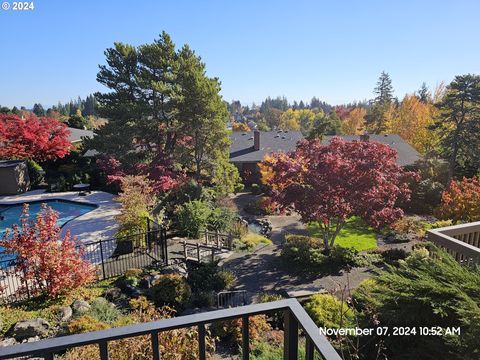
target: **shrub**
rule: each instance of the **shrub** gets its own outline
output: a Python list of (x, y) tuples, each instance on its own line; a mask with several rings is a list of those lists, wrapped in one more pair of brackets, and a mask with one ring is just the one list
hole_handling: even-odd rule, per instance
[(208, 222), (208, 226), (209, 230), (216, 230), (220, 232), (224, 232), (229, 231), (236, 218), (236, 214), (234, 210), (226, 207), (217, 207), (212, 210), (209, 217)]
[(412, 191), (411, 200), (403, 206), (410, 212), (421, 214), (431, 214), (434, 210), (441, 202), (441, 195), (445, 187), (442, 183), (431, 179), (424, 179), (417, 183), (413, 182), (411, 186)]
[(305, 309), (317, 326), (329, 328), (342, 328), (354, 326), (355, 322), (355, 315), (352, 309), (344, 302), (332, 295), (328, 294), (313, 294), (304, 305)]
[(230, 228), (230, 232), (234, 238), (241, 238), (245, 236), (248, 232), (248, 226), (245, 225), (245, 224), (238, 220), (234, 220), (236, 221), (233, 221)]
[(194, 292), (192, 295), (191, 299), (190, 306), (202, 308), (203, 307), (212, 307), (214, 306), (216, 302), (215, 295), (213, 292), (209, 291), (201, 291), (199, 292)]
[(343, 265), (356, 266), (358, 259), (358, 251), (353, 248), (343, 247), (336, 245), (334, 245), (331, 250), (329, 257), (329, 261), (339, 265)]
[[(270, 322), (273, 327), (278, 329), (283, 327), (284, 317), (284, 312), (282, 311), (276, 311), (270, 314), (269, 313), (270, 318)], [(281, 295), (273, 293), (263, 293), (257, 300), (261, 303), (271, 302), (281, 300), (284, 298)]]
[(251, 187), (251, 193), (254, 195), (258, 195), (262, 193), (262, 191), (261, 187), (257, 184), (252, 184)]
[(113, 323), (119, 319), (122, 314), (114, 305), (110, 303), (104, 298), (97, 298), (90, 303), (91, 307), (86, 315), (89, 315), (98, 321), (105, 323)]
[(442, 193), (442, 200), (440, 205), (436, 212), (437, 217), (444, 220), (452, 219), (455, 223), (461, 221), (469, 222), (480, 221), (480, 179), (476, 177), (470, 178), (464, 178), (461, 180), (451, 182), (447, 190)]
[(122, 204), (121, 213), (117, 217), (120, 227), (117, 237), (120, 237), (138, 233), (144, 232), (146, 228), (146, 219), (149, 215), (149, 210), (154, 202), (154, 196), (151, 182), (144, 176), (133, 176), (129, 175), (121, 178), (121, 191), (117, 199)]
[(182, 309), (190, 297), (191, 293), (191, 288), (182, 276), (174, 274), (169, 274), (167, 275), (163, 275), (155, 281), (149, 292), (149, 295), (153, 302), (158, 306), (170, 306), (176, 309)]
[[(228, 341), (237, 348), (242, 344), (242, 319), (235, 319), (226, 321), (214, 322), (211, 326), (212, 335), (217, 336), (221, 339)], [(250, 348), (254, 349), (256, 344), (264, 338), (266, 333), (272, 330), (272, 328), (267, 321), (267, 317), (264, 315), (249, 316), (249, 326)]]
[(415, 234), (417, 238), (421, 238), (425, 236), (426, 231), (430, 228), (430, 224), (428, 222), (417, 216), (406, 216), (396, 221), (396, 222), (391, 225), (392, 230), (394, 230), (398, 234)]
[(285, 259), (287, 263), (291, 263), (307, 267), (312, 266), (318, 266), (323, 264), (326, 260), (326, 256), (322, 253), (323, 247), (321, 240), (317, 238), (299, 235), (287, 235), (285, 238), (285, 242), (282, 248), (281, 256)]
[[(416, 336), (412, 342), (412, 336), (390, 338), (386, 336), (374, 341), (384, 343), (386, 350), (386, 357), (395, 358), (399, 356), (406, 358), (431, 358), (476, 359), (480, 350), (478, 340), (480, 333), (479, 307), (480, 301), (480, 271), (461, 265), (445, 252), (428, 243), (418, 245), (404, 261), (399, 260), (399, 267), (388, 267), (375, 278), (374, 283), (359, 287), (353, 294), (354, 305), (366, 316), (364, 327), (381, 326), (425, 327), (438, 326), (443, 328), (460, 326), (462, 335), (438, 336)], [(365, 344), (374, 339), (365, 337)]]
[(41, 184), (44, 180), (44, 172), (41, 166), (36, 162), (34, 160), (28, 159), (26, 162), (27, 165), (30, 182), (31, 187), (36, 187)]
[(384, 261), (388, 264), (394, 265), (398, 265), (399, 260), (403, 260), (407, 257), (407, 253), (404, 249), (398, 248), (387, 249), (389, 250), (380, 251), (379, 253), (382, 257)]
[(239, 240), (238, 239), (235, 246), (241, 250), (253, 250), (259, 244), (270, 244), (273, 242), (260, 234), (253, 233), (249, 232), (251, 233), (248, 233)]
[(181, 232), (187, 236), (194, 238), (198, 238), (201, 232), (206, 231), (208, 224), (208, 220), (212, 212), (209, 203), (198, 200), (193, 200), (177, 207), (175, 213), (178, 227)]
[(232, 271), (224, 270), (220, 270), (216, 263), (211, 263), (203, 264), (194, 265), (194, 267), (188, 274), (188, 282), (193, 292), (212, 291), (218, 292), (233, 287), (236, 279)]
[[(160, 355), (161, 359), (170, 360), (198, 360), (198, 351), (192, 351), (192, 349), (198, 349), (198, 332), (196, 328), (187, 328), (160, 332), (158, 336), (160, 347)], [(118, 360), (132, 360), (130, 359), (142, 360), (152, 359), (151, 335), (145, 335), (109, 342), (109, 354), (110, 358)], [(131, 306), (133, 310), (130, 316), (132, 323), (142, 323), (171, 318), (174, 313), (171, 308), (165, 307), (157, 309), (143, 297), (131, 301)], [(63, 360), (92, 359), (98, 359), (98, 346), (94, 345), (80, 347), (70, 350), (64, 355)], [(207, 331), (205, 339), (207, 354), (214, 352), (214, 340)]]
[[(66, 294), (94, 280), (95, 269), (90, 263), (82, 258), (83, 250), (77, 248), (77, 244), (68, 231), (62, 239), (60, 235), (61, 228), (57, 225), (58, 215), (53, 209), (43, 205), (34, 222), (29, 220), (28, 209), (28, 204), (25, 204), (20, 219), (20, 225), (13, 225), (12, 229), (8, 229), (0, 242), (0, 247), (4, 248), (5, 254), (15, 257), (14, 275), (19, 277), (19, 284), (34, 284), (39, 292), (52, 298)], [(22, 285), (18, 291), (29, 291), (32, 296), (32, 285), (27, 289)]]
[(70, 320), (68, 327), (68, 332), (71, 334), (75, 334), (95, 331), (104, 330), (110, 328), (108, 324), (97, 319), (89, 315), (83, 315), (83, 316)]

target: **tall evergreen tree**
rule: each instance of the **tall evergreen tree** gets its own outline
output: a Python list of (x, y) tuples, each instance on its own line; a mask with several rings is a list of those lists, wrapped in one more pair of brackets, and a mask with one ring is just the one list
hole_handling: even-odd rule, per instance
[(446, 95), (438, 105), (440, 111), (435, 126), (440, 132), (442, 136), (442, 154), (449, 162), (450, 177), (459, 172), (465, 175), (473, 175), (480, 170), (480, 138), (478, 134), (480, 133), (480, 75), (467, 74), (458, 76), (448, 85)]
[(42, 105), (38, 103), (35, 103), (32, 110), (35, 115), (41, 117), (41, 116), (45, 116), (45, 111)]
[(375, 98), (372, 100), (371, 105), (365, 118), (365, 122), (367, 127), (367, 130), (373, 133), (382, 133), (386, 131), (388, 127), (386, 113), (392, 104), (394, 99), (393, 96), (393, 90), (391, 78), (388, 73), (382, 71), (376, 86), (374, 90)]
[(426, 103), (429, 101), (430, 97), (430, 93), (427, 87), (425, 82), (423, 82), (420, 89), (418, 90), (417, 95), (418, 98), (421, 102)]
[[(162, 160), (195, 174), (198, 180), (206, 178), (214, 183), (220, 181), (220, 171), (226, 176), (232, 177), (237, 172), (228, 163), (229, 141), (226, 126), (228, 119), (227, 107), (219, 94), (220, 86), (218, 79), (208, 77), (201, 59), (186, 45), (177, 51), (173, 42), (168, 34), (164, 32), (154, 42), (137, 47), (120, 43), (105, 52), (108, 64), (101, 66), (96, 79), (112, 91), (108, 93), (96, 93), (95, 97), (99, 104), (99, 114), (110, 121), (99, 129), (96, 136), (86, 143), (88, 147), (116, 158), (126, 167), (133, 167), (140, 162), (150, 164)], [(224, 177), (222, 181), (229, 180)]]

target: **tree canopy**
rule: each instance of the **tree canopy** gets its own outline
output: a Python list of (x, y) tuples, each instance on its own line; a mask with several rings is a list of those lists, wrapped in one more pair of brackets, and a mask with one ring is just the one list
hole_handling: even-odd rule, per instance
[[(88, 147), (118, 160), (121, 167), (128, 172), (138, 164), (151, 164), (158, 158), (171, 169), (194, 174), (197, 179), (212, 179), (220, 169), (224, 172), (226, 167), (234, 166), (228, 163), (229, 141), (226, 126), (228, 119), (227, 108), (220, 95), (220, 83), (218, 79), (207, 76), (205, 65), (189, 46), (185, 45), (178, 50), (168, 34), (164, 32), (154, 42), (136, 47), (122, 43), (115, 43), (114, 47), (105, 50), (107, 65), (101, 65), (96, 79), (112, 91), (94, 94), (99, 106), (99, 114), (110, 121), (97, 131), (97, 136), (86, 143)], [(229, 175), (233, 170), (226, 171)]]
[(408, 181), (415, 177), (414, 173), (406, 171), (396, 164), (397, 152), (387, 145), (375, 142), (353, 141), (345, 141), (335, 136), (328, 145), (322, 145), (319, 139), (301, 141), (295, 151), (287, 154), (279, 153), (265, 159), (262, 165), (262, 178), (272, 189), (272, 199), (284, 208), (292, 208), (299, 213), (304, 223), (315, 221), (320, 223), (324, 246), (327, 250), (333, 246), (336, 237), (349, 217), (358, 216), (377, 229), (393, 222), (403, 216), (403, 212), (397, 205), (397, 201), (401, 199), (408, 200), (410, 193)]
[(63, 157), (69, 153), (72, 145), (68, 139), (69, 132), (66, 126), (53, 118), (45, 117), (38, 117), (31, 113), (26, 112), (23, 117), (16, 115), (4, 115), (0, 114), (0, 145), (0, 158), (11, 159), (33, 159), (37, 161), (44, 161)]

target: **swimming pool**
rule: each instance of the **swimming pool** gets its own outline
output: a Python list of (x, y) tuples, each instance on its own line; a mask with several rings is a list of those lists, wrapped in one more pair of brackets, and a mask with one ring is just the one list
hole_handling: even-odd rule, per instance
[[(31, 219), (35, 219), (38, 213), (40, 212), (42, 204), (45, 204), (50, 207), (58, 213), (58, 218), (57, 225), (62, 226), (69, 221), (75, 218), (91, 211), (97, 207), (96, 205), (88, 204), (65, 200), (51, 199), (51, 200), (28, 202), (29, 206), (29, 214)], [(4, 207), (0, 208), (0, 237), (2, 237), (7, 228), (11, 228), (13, 224), (19, 224), (21, 215), (23, 208), (23, 202), (22, 204), (8, 205)]]

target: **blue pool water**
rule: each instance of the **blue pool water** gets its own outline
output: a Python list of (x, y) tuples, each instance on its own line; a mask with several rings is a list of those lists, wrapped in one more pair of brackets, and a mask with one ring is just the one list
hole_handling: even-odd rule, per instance
[[(32, 202), (29, 203), (29, 211), (30, 219), (35, 219), (37, 214), (40, 212), (42, 204), (45, 204), (55, 210), (58, 214), (58, 218), (57, 225), (62, 226), (67, 222), (75, 218), (91, 211), (97, 207), (94, 205), (62, 200), (44, 200), (46, 201)], [(0, 237), (2, 237), (7, 228), (11, 228), (13, 224), (19, 224), (21, 215), (23, 208), (23, 204), (16, 205), (10, 205), (0, 209)]]

